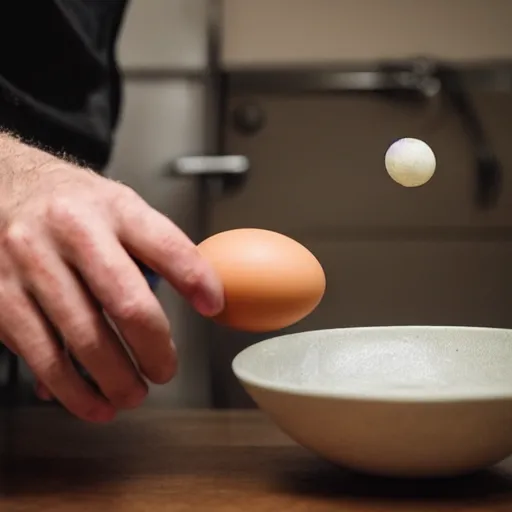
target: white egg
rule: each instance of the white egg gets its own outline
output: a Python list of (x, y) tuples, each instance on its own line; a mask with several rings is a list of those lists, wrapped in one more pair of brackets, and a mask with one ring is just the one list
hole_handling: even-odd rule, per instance
[(426, 184), (432, 177), (436, 168), (436, 158), (431, 148), (424, 142), (420, 140), (412, 138), (404, 138), (393, 143), (386, 152), (385, 159), (385, 166), (388, 173), (393, 180), (404, 187), (416, 187)]

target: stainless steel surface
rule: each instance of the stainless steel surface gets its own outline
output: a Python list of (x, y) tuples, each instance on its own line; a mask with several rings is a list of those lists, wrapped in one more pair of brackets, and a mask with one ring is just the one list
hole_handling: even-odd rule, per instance
[(257, 68), (232, 70), (226, 75), (227, 86), (231, 92), (244, 93), (283, 93), (328, 92), (389, 91), (397, 90), (419, 92), (429, 97), (439, 86), (434, 72), (439, 66), (448, 67), (457, 71), (465, 85), (472, 89), (499, 91), (512, 91), (512, 61), (484, 62), (477, 62), (470, 64), (462, 64), (419, 58), (411, 61), (379, 62), (372, 64), (345, 63), (338, 66), (325, 66), (286, 68)]
[(153, 82), (173, 80), (184, 80), (202, 82), (206, 79), (208, 73), (204, 70), (196, 70), (185, 67), (167, 68), (152, 68), (148, 69), (144, 68), (136, 68), (134, 67), (123, 70), (123, 77), (126, 81), (133, 82)]
[(244, 174), (249, 168), (249, 161), (246, 156), (238, 155), (228, 155), (222, 156), (191, 156), (178, 158), (174, 163), (174, 172), (179, 175), (184, 176), (207, 176), (218, 175), (222, 176), (227, 175)]
[[(232, 193), (242, 187), (246, 181), (246, 175), (250, 167), (248, 158), (242, 155), (219, 155), (215, 156), (191, 156), (178, 158), (172, 165), (172, 174), (178, 177), (191, 179), (194, 178), (199, 179), (199, 185), (201, 192), (201, 203), (199, 206), (203, 212), (202, 216), (205, 223), (206, 224), (210, 216), (210, 212), (214, 202), (226, 194)], [(208, 234), (206, 225), (200, 230), (202, 231), (201, 238), (205, 238)]]
[[(208, 82), (217, 89), (224, 78), (228, 87), (239, 92), (343, 92), (399, 90), (422, 92), (427, 98), (438, 93), (439, 81), (432, 73), (438, 65), (448, 66), (459, 73), (465, 85), (472, 89), (495, 91), (512, 91), (512, 62), (504, 61), (475, 63), (462, 65), (457, 63), (439, 62), (429, 59), (420, 58), (409, 62), (404, 61), (375, 63), (371, 65), (352, 63), (341, 64), (337, 66), (327, 65), (275, 68), (256, 68), (227, 70), (223, 69), (218, 61), (211, 59), (208, 70), (195, 70), (184, 67), (168, 68), (128, 68), (123, 71), (123, 76), (129, 81), (148, 80), (155, 81), (179, 78)], [(215, 35), (220, 28), (213, 24), (211, 31), (212, 44), (217, 44)], [(213, 94), (212, 99), (219, 100), (218, 94)], [(213, 126), (217, 117), (209, 122)]]

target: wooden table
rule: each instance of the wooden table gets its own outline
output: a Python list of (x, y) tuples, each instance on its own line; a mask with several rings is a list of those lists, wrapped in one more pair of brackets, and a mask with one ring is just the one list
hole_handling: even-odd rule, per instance
[(143, 410), (129, 413), (108, 426), (92, 426), (75, 420), (58, 410), (32, 409), (2, 413), (0, 427), (2, 456), (0, 494), (0, 511), (4, 512), (161, 512), (202, 511), (285, 512), (289, 511), (388, 512), (512, 512), (512, 461), (475, 476), (448, 481), (408, 482), (357, 476), (326, 463), (290, 441), (257, 412), (178, 412)]

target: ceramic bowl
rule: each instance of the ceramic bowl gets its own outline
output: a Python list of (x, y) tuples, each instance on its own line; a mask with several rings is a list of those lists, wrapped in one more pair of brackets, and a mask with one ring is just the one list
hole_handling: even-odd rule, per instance
[(284, 432), (301, 445), (338, 464), (361, 472), (396, 477), (437, 477), (461, 475), (495, 464), (512, 454), (512, 330), (463, 327), (404, 326), (391, 327), (352, 328), (314, 331), (276, 337), (250, 346), (235, 357), (232, 365), (234, 373), (257, 404)]

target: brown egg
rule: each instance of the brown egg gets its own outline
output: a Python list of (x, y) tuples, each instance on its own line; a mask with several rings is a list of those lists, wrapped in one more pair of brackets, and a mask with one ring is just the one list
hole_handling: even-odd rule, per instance
[(225, 292), (225, 309), (214, 320), (219, 323), (241, 331), (262, 332), (276, 330), (292, 325), (302, 319), (313, 311), (322, 299), (326, 285), (325, 274), (320, 264), (310, 251), (293, 239), (275, 232), (259, 229), (237, 229), (217, 234), (205, 240), (198, 247), (203, 256), (208, 259), (218, 273), (223, 283)]

